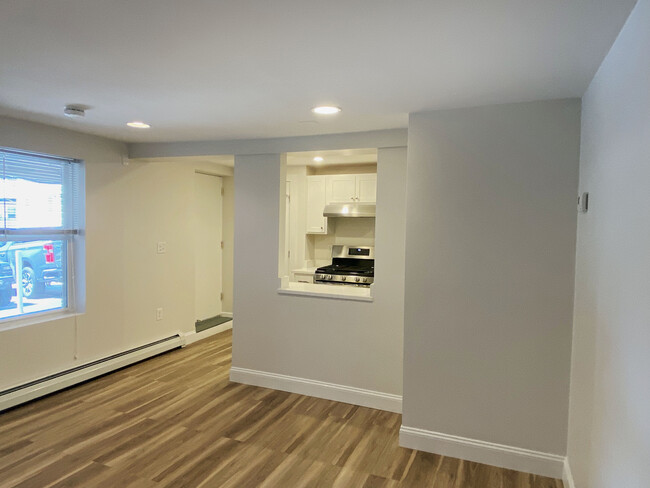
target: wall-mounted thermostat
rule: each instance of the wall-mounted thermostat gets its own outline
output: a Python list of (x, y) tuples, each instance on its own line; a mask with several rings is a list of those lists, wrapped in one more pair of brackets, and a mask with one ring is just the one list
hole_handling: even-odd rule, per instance
[(578, 198), (578, 208), (581, 213), (587, 213), (589, 206), (589, 193), (587, 192), (583, 192)]

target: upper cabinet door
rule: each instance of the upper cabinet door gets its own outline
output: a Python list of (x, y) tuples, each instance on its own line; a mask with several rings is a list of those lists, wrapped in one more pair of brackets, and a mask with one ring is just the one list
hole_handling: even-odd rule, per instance
[(328, 181), (326, 176), (307, 176), (307, 233), (312, 234), (327, 234), (327, 218), (323, 216), (324, 207), (327, 203), (327, 187)]
[(371, 203), (376, 203), (376, 198), (377, 174), (362, 174), (360, 175), (356, 175), (356, 196), (358, 202)]
[(328, 201), (332, 203), (337, 202), (352, 202), (356, 201), (356, 182), (355, 175), (328, 175), (329, 183)]

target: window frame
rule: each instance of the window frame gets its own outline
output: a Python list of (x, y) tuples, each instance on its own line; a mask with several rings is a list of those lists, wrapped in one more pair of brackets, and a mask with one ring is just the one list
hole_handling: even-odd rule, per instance
[[(0, 146), (0, 180), (6, 180), (4, 165), (6, 153), (28, 157), (45, 159), (75, 166), (70, 176), (62, 179), (62, 188), (67, 183), (69, 187), (62, 205), (62, 218), (61, 227), (21, 228), (7, 228), (7, 215), (3, 215), (3, 224), (0, 230), (0, 245), (7, 242), (62, 241), (62, 254), (65, 249), (65, 258), (62, 269), (65, 286), (65, 291), (62, 295), (63, 305), (57, 308), (26, 313), (0, 318), (0, 331), (77, 315), (80, 309), (77, 300), (79, 293), (76, 286), (85, 281), (75, 266), (77, 250), (84, 247), (85, 207), (85, 165), (83, 160)], [(19, 287), (17, 275), (14, 279), (15, 285)], [(4, 202), (8, 198), (4, 195), (0, 195)]]

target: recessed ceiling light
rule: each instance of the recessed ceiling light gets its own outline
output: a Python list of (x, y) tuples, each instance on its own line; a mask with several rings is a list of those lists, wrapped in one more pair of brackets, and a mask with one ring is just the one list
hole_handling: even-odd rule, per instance
[(324, 158), (320, 156), (317, 156), (313, 158), (313, 161), (316, 162), (321, 162), (325, 159)]
[(316, 114), (325, 115), (330, 115), (335, 114), (341, 112), (341, 108), (340, 107), (332, 106), (317, 106), (312, 109), (312, 112)]
[(147, 129), (151, 127), (150, 125), (141, 121), (131, 121), (133, 122), (128, 122), (126, 125), (133, 128), (143, 129)]

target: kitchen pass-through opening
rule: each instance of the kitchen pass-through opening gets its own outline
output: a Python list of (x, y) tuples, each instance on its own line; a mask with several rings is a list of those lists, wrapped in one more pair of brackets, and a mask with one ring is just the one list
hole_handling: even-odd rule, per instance
[(279, 275), (282, 279), (281, 290), (307, 294), (356, 299), (370, 299), (375, 267), (375, 230), (377, 189), (377, 149), (351, 149), (347, 150), (314, 151), (287, 153), (284, 159), (281, 185), (284, 189), (280, 205), (280, 232)]

